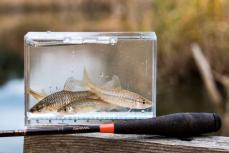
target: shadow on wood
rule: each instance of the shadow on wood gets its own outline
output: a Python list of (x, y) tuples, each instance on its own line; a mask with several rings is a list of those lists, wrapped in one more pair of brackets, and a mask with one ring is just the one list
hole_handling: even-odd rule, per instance
[(39, 152), (46, 152), (44, 153), (53, 152), (98, 152), (102, 153), (113, 152), (123, 152), (127, 153), (132, 152), (142, 152), (146, 153), (159, 152), (206, 152), (210, 152), (214, 153), (219, 152), (229, 152), (229, 137), (203, 137), (193, 138), (191, 141), (167, 138), (156, 136), (130, 135), (103, 134), (97, 134), (86, 134), (64, 135), (40, 136), (25, 137), (24, 142), (24, 152), (28, 153), (32, 152), (34, 153)]

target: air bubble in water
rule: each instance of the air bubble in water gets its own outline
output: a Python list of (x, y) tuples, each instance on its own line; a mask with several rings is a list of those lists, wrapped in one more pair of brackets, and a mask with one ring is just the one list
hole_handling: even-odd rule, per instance
[(117, 40), (115, 39), (111, 39), (110, 41), (111, 45), (115, 45), (117, 42)]

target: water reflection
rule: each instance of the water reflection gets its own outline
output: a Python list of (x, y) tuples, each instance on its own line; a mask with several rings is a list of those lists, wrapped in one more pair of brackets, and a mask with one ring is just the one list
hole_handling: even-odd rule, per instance
[[(21, 80), (17, 79), (18, 80), (12, 80), (5, 84), (4, 86), (0, 87), (0, 119), (1, 123), (0, 124), (0, 130), (19, 129), (23, 128), (24, 126), (24, 81), (20, 79)], [(0, 152), (23, 152), (23, 137), (13, 137), (11, 138), (0, 138)]]
[(213, 112), (213, 108), (211, 104), (211, 102), (208, 95), (205, 91), (206, 91), (204, 86), (203, 86), (201, 82), (193, 82), (192, 84), (186, 83), (178, 85), (172, 85), (159, 82), (157, 88), (157, 116), (171, 113), (184, 112)]

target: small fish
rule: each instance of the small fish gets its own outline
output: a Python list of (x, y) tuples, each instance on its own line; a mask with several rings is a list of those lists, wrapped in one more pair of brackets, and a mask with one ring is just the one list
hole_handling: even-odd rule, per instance
[[(45, 111), (43, 112), (50, 111), (56, 111), (62, 107), (69, 104), (74, 101), (81, 101), (86, 98), (90, 97), (90, 96), (94, 98), (95, 97), (93, 93), (89, 91), (67, 91), (63, 90), (63, 91), (56, 92), (51, 94), (47, 96), (42, 99), (30, 109), (30, 112), (38, 112)], [(29, 92), (33, 95), (34, 95), (34, 91)]]
[(57, 110), (58, 112), (67, 113), (77, 113), (94, 112), (105, 111), (109, 111), (116, 108), (116, 106), (110, 104), (98, 99), (84, 99), (80, 101), (77, 101), (70, 103), (69, 104), (64, 106)]
[(123, 89), (121, 87), (119, 79), (117, 76), (113, 76), (112, 80), (108, 82), (102, 87), (98, 87), (90, 81), (87, 71), (84, 68), (84, 76), (82, 81), (76, 80), (71, 80), (76, 84), (85, 87), (86, 87), (86, 89), (92, 92), (101, 99), (106, 102), (111, 104), (123, 107), (126, 107), (132, 109), (144, 109), (148, 108), (152, 106), (152, 102), (149, 100), (136, 93)]
[(39, 112), (44, 111), (42, 112), (52, 111), (56, 111), (62, 107), (69, 104), (69, 103), (77, 101), (81, 101), (84, 99), (88, 98), (97, 99), (98, 97), (94, 95), (95, 94), (89, 91), (73, 91), (74, 89), (74, 87), (71, 81), (72, 79), (71, 77), (67, 79), (64, 85), (64, 89), (61, 91), (56, 92), (49, 95), (43, 93), (39, 93), (30, 89), (29, 93), (40, 102), (36, 103), (30, 110), (30, 112)]

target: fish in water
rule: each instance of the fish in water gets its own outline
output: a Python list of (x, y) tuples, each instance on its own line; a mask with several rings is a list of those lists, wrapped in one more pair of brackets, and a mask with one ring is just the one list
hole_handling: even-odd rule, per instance
[[(68, 91), (62, 90), (64, 91), (59, 91), (51, 94), (47, 96), (42, 99), (30, 109), (30, 112), (43, 112), (52, 111), (56, 111), (61, 108), (73, 102), (81, 101), (91, 96), (95, 96), (94, 95), (92, 92), (88, 91)], [(31, 91), (32, 94), (35, 91)]]
[(152, 102), (149, 100), (136, 93), (126, 90), (121, 88), (120, 82), (118, 76), (116, 76), (114, 75), (111, 81), (107, 82), (103, 87), (99, 87), (92, 83), (92, 82), (89, 77), (87, 72), (85, 68), (84, 71), (84, 75), (83, 80), (70, 80), (74, 82), (74, 84), (82, 86), (93, 93), (97, 96), (104, 101), (108, 103), (122, 107), (130, 108), (130, 110), (133, 109), (144, 109), (149, 108), (152, 106)]
[(35, 98), (40, 101), (30, 109), (30, 112), (39, 112), (56, 111), (61, 108), (71, 103), (72, 102), (81, 101), (88, 98), (95, 99), (99, 98), (93, 93), (89, 91), (73, 91), (73, 87), (71, 83), (72, 78), (68, 78), (64, 86), (64, 90), (53, 93), (49, 95), (39, 93), (34, 91), (30, 89), (29, 93)]
[(117, 106), (112, 105), (103, 101), (100, 99), (91, 99), (87, 98), (89, 99), (84, 99), (80, 101), (76, 101), (64, 106), (57, 110), (58, 112), (67, 113), (77, 113), (94, 112), (105, 111), (109, 111), (113, 110), (117, 108)]

